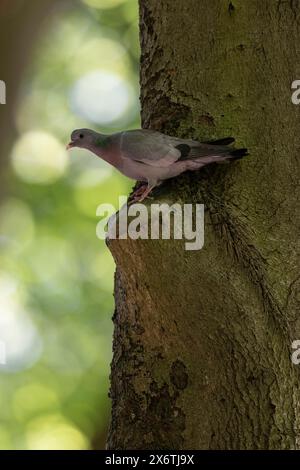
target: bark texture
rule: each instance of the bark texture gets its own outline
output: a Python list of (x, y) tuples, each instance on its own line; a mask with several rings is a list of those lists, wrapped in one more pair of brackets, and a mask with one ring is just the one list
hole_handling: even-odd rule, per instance
[(294, 449), (300, 448), (299, 433), (299, 368), (291, 363), (291, 342), (300, 338), (299, 247), (300, 218), (299, 109), (291, 103), (291, 82), (300, 77), (300, 6), (298, 1), (240, 0), (140, 0), (141, 58), (141, 95), (143, 127), (157, 129), (170, 134), (204, 140), (234, 135), (239, 146), (248, 146), (251, 155), (241, 162), (208, 168), (200, 172), (187, 174), (167, 183), (156, 193), (155, 202), (205, 203), (205, 245), (201, 251), (187, 252), (182, 241), (110, 240), (109, 245), (116, 262), (114, 352), (111, 379), (112, 418), (107, 447), (114, 449)]

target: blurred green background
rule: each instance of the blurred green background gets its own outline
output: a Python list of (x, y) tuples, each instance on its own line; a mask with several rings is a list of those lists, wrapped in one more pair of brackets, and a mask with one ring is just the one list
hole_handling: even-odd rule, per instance
[[(6, 364), (0, 364), (0, 449), (104, 449), (109, 417), (109, 369), (112, 345), (113, 281), (114, 263), (104, 241), (96, 239), (96, 207), (102, 203), (113, 203), (117, 209), (119, 195), (126, 195), (134, 184), (85, 150), (65, 151), (72, 129), (88, 127), (108, 133), (121, 129), (139, 127), (138, 76), (139, 53), (137, 0), (73, 0), (60, 3), (45, 20), (22, 74), (13, 116), (15, 130), (13, 143), (9, 145), (7, 164), (2, 167), (2, 183), (5, 187), (0, 199), (0, 346), (6, 348)], [(0, 108), (9, 110), (9, 95), (6, 104)]]

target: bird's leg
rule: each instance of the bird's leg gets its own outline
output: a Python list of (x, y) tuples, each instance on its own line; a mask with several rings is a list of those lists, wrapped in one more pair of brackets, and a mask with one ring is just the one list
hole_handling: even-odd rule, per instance
[(148, 197), (151, 192), (153, 188), (154, 187), (148, 186), (145, 190), (141, 196), (139, 200), (139, 202), (141, 202), (147, 198), (148, 198)]
[(146, 184), (144, 183), (142, 183), (139, 187), (134, 190), (134, 191), (130, 196), (128, 200), (128, 203), (129, 205), (135, 202), (139, 199), (139, 196), (141, 196), (145, 190)]
[(142, 182), (141, 186), (136, 189), (132, 195), (133, 199), (134, 198), (141, 195), (144, 192), (145, 188), (146, 185), (143, 183)]
[(156, 185), (155, 184), (151, 185), (148, 184), (148, 185), (138, 200), (138, 202), (141, 202), (147, 198), (148, 198), (148, 197), (152, 190)]
[[(135, 192), (133, 196), (135, 197), (130, 201), (130, 205), (131, 204), (138, 202), (141, 202), (147, 198), (151, 192), (152, 190), (157, 184), (149, 184), (149, 182), (147, 186), (145, 189), (145, 185), (141, 186), (138, 190), (139, 193)], [(142, 189), (143, 189), (143, 191), (139, 191)]]

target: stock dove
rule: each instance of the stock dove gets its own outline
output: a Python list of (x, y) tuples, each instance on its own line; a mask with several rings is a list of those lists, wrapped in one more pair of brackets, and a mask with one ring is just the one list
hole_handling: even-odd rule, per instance
[(112, 165), (127, 177), (146, 183), (135, 191), (133, 200), (140, 202), (144, 200), (154, 188), (167, 179), (175, 177), (188, 170), (197, 170), (208, 164), (236, 160), (247, 155), (247, 148), (236, 149), (228, 146), (235, 141), (230, 137), (214, 141), (202, 142), (169, 136), (153, 130), (144, 129), (123, 131), (108, 135), (101, 134), (89, 129), (80, 129), (72, 131), (71, 142), (67, 145), (68, 149), (75, 147), (87, 149)]

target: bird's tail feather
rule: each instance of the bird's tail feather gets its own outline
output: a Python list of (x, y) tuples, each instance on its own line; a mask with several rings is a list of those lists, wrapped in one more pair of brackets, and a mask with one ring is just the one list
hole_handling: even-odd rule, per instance
[(199, 157), (189, 160), (189, 164), (190, 168), (188, 169), (194, 169), (213, 163), (223, 164), (227, 164), (231, 162), (242, 158), (248, 154), (247, 148), (234, 149), (228, 148), (227, 150), (222, 152), (213, 154)]
[[(228, 148), (227, 156), (228, 160), (235, 160), (243, 158), (243, 157), (248, 155), (248, 153), (247, 148), (242, 148), (238, 149), (232, 148)], [(213, 145), (217, 147), (220, 146), (224, 146), (226, 147), (235, 142), (235, 139), (232, 137), (227, 137), (216, 140), (212, 140), (204, 142), (206, 144)]]
[(221, 146), (226, 146), (231, 144), (236, 140), (232, 137), (227, 137), (220, 139), (216, 140), (212, 140), (204, 142), (205, 144)]
[(239, 149), (235, 149), (230, 151), (229, 154), (231, 160), (235, 160), (243, 158), (243, 157), (248, 155), (248, 151), (247, 148), (241, 148)]

